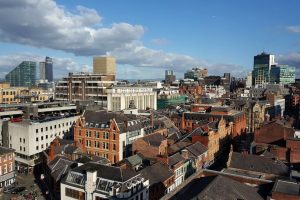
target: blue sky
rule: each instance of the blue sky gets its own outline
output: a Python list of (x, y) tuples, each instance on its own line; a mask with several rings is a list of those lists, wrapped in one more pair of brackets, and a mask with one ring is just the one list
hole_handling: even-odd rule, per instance
[(45, 55), (55, 57), (55, 74), (57, 78), (64, 76), (70, 71), (91, 70), (92, 60), (93, 55), (109, 54), (116, 57), (118, 64), (118, 78), (162, 78), (165, 69), (173, 69), (179, 78), (183, 76), (184, 71), (195, 66), (208, 67), (210, 74), (221, 74), (225, 72), (230, 72), (237, 76), (242, 76), (252, 69), (253, 61), (253, 56), (263, 51), (275, 54), (279, 63), (291, 64), (300, 69), (300, 14), (299, 10), (300, 2), (296, 0), (283, 1), (277, 0), (253, 0), (249, 1), (235, 0), (228, 1), (212, 0), (208, 1), (190, 0), (153, 0), (149, 1), (131, 0), (71, 0), (61, 0), (54, 2), (50, 0), (24, 0), (21, 4), (16, 0), (0, 1), (0, 78), (23, 59), (41, 60)]

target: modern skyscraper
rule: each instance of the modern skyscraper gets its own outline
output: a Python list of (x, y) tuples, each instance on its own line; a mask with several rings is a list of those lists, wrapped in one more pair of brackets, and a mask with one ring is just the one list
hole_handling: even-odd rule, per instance
[(93, 60), (93, 72), (94, 74), (109, 75), (115, 75), (116, 73), (116, 63), (115, 58), (111, 57), (94, 57)]
[(176, 79), (176, 78), (172, 70), (166, 70), (165, 73), (165, 83), (168, 84), (169, 84), (175, 81)]
[(30, 87), (35, 85), (36, 84), (37, 76), (37, 69), (36, 62), (30, 61), (24, 61), (21, 63), (15, 68), (5, 76), (5, 80), (11, 84), (11, 86), (18, 87)]
[(48, 82), (53, 82), (53, 63), (52, 58), (48, 57), (47, 58), (46, 56), (45, 61), (39, 63), (39, 73), (40, 77), (39, 75), (40, 80), (48, 80)]
[(275, 56), (271, 54), (268, 54), (264, 52), (261, 53), (261, 54), (254, 56), (254, 65), (252, 75), (252, 80), (253, 78), (252, 84), (254, 85), (268, 83), (270, 82), (270, 74), (271, 66), (274, 65), (275, 65)]
[(271, 67), (270, 76), (270, 82), (273, 83), (284, 84), (288, 84), (295, 83), (295, 67), (290, 66), (286, 65), (275, 65)]
[(52, 58), (48, 57), (46, 57), (45, 62), (45, 76), (48, 81), (49, 82), (53, 82), (53, 63)]
[(45, 63), (46, 62), (39, 62), (39, 79), (44, 81), (45, 80), (46, 80)]

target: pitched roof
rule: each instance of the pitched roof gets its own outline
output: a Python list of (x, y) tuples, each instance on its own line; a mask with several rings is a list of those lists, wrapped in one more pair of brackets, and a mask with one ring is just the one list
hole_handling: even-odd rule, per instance
[(149, 179), (150, 185), (156, 184), (157, 183), (162, 182), (172, 177), (175, 174), (167, 167), (169, 166), (164, 165), (159, 162), (156, 163), (141, 170), (140, 173), (147, 179)]
[(149, 144), (149, 145), (158, 147), (161, 143), (164, 139), (165, 140), (164, 136), (163, 136), (159, 133), (154, 133), (156, 134), (151, 134), (142, 138), (143, 140)]
[(0, 155), (4, 155), (10, 153), (12, 153), (16, 150), (8, 148), (4, 147), (0, 147)]
[(68, 171), (75, 162), (64, 156), (56, 156), (52, 161), (48, 163), (48, 166), (51, 171), (51, 175), (54, 179), (54, 180), (58, 181), (64, 174), (68, 172)]
[(299, 183), (294, 182), (290, 181), (281, 180), (277, 179), (272, 190), (272, 192), (276, 192), (281, 193), (292, 195), (296, 195), (296, 196), (300, 195), (300, 187)]
[(249, 200), (261, 200), (263, 199), (258, 193), (257, 189), (239, 182), (231, 179), (224, 176), (217, 176), (215, 177), (204, 177), (195, 179), (189, 184), (182, 189), (174, 196), (170, 199), (176, 200), (174, 199), (194, 199), (196, 200), (200, 199), (207, 200), (234, 200), (238, 199)]
[(235, 152), (232, 152), (231, 160), (230, 160), (229, 164), (229, 168), (233, 168), (245, 170), (249, 171), (262, 172), (260, 173), (273, 174), (283, 176), (287, 176), (289, 171), (288, 167), (282, 162), (281, 161), (277, 161), (267, 157), (255, 155), (248, 155)]
[(143, 158), (142, 158), (137, 154), (134, 155), (126, 158), (124, 159), (133, 167), (137, 166), (138, 165), (142, 164), (143, 160)]
[(197, 142), (185, 148), (187, 149), (187, 150), (195, 156), (199, 156), (208, 151), (208, 148), (201, 143), (197, 141)]
[(168, 155), (172, 155), (183, 149), (188, 146), (192, 144), (190, 142), (186, 142), (180, 141), (178, 142), (173, 144), (169, 146), (168, 145), (167, 152), (168, 150)]
[(172, 167), (173, 166), (180, 162), (185, 160), (185, 159), (179, 152), (169, 157), (168, 158), (168, 165)]
[(135, 172), (127, 169), (122, 169), (118, 167), (110, 166), (105, 165), (97, 163), (90, 162), (83, 165), (73, 169), (72, 171), (84, 174), (87, 172), (85, 171), (97, 171), (97, 177), (100, 177), (106, 179), (115, 181), (122, 182), (126, 181), (138, 175), (139, 174)]

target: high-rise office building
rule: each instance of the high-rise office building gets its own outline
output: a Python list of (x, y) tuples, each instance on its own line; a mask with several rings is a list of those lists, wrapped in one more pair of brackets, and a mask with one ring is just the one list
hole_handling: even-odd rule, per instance
[(286, 65), (275, 65), (271, 67), (270, 76), (270, 81), (271, 83), (284, 84), (288, 84), (295, 83), (295, 67), (290, 66)]
[(116, 73), (116, 63), (115, 58), (111, 57), (94, 57), (93, 60), (93, 72), (94, 74), (109, 75), (115, 75)]
[(37, 76), (37, 69), (36, 62), (30, 61), (24, 61), (21, 63), (15, 68), (5, 76), (5, 80), (11, 84), (11, 86), (18, 87), (30, 87), (35, 85), (36, 84)]
[(274, 65), (275, 65), (275, 56), (271, 54), (268, 54), (264, 52), (261, 53), (261, 54), (254, 56), (254, 65), (252, 73), (252, 80), (253, 78), (252, 84), (255, 85), (267, 83), (271, 82), (270, 81), (270, 74), (271, 66)]
[(170, 84), (176, 80), (176, 76), (174, 74), (172, 70), (166, 70), (165, 73), (165, 82), (166, 84)]
[(40, 77), (39, 75), (40, 80), (48, 80), (48, 82), (53, 82), (53, 63), (52, 58), (48, 57), (47, 58), (46, 56), (45, 61), (39, 63), (39, 71)]

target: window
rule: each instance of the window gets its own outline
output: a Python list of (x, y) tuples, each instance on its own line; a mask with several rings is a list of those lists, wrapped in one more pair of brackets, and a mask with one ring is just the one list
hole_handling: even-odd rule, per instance
[(20, 151), (22, 151), (22, 146), (20, 146)]
[(11, 162), (10, 161), (9, 172), (13, 171), (13, 163)]
[(41, 146), (41, 149), (45, 148), (44, 147), (43, 143)]
[(78, 134), (79, 132), (79, 136), (81, 136), (81, 130), (79, 130)]
[(20, 138), (20, 144), (22, 142), (22, 138)]
[(113, 140), (116, 140), (116, 134), (114, 132), (113, 136)]
[(107, 132), (106, 131), (103, 135), (104, 140), (105, 139), (109, 139), (109, 133)]
[(39, 150), (39, 146), (36, 146), (36, 150)]
[(86, 137), (91, 137), (91, 131), (87, 130), (86, 131)]
[(23, 147), (23, 151), (25, 151), (25, 147)]
[(41, 128), (41, 132), (43, 132), (43, 128)]
[(59, 128), (61, 128), (61, 125), (59, 123)]
[(36, 141), (38, 142), (38, 137), (36, 137)]
[(94, 147), (96, 148), (100, 148), (100, 142), (96, 141), (94, 141)]
[(113, 144), (113, 150), (116, 150), (116, 144)]
[[(12, 154), (9, 154), (9, 160), (12, 160)], [(1, 159), (0, 157), (0, 161), (1, 163)]]
[(54, 129), (56, 129), (56, 127), (58, 126), (54, 125)]
[(3, 173), (6, 174), (7, 172), (7, 164), (5, 164), (3, 169)]
[(75, 190), (68, 188), (66, 188), (65, 190), (65, 194), (68, 198), (69, 197), (80, 200), (85, 200), (85, 193)]
[(46, 127), (46, 131), (48, 131), (48, 127)]
[(46, 135), (46, 139), (48, 139), (48, 135)]
[(48, 147), (48, 143), (46, 143), (46, 147)]
[(52, 126), (50, 126), (50, 130), (52, 130)]
[(41, 136), (41, 140), (43, 140), (43, 136)]
[(36, 129), (36, 133), (38, 133), (38, 129)]
[(25, 138), (23, 138), (23, 143), (25, 143)]
[(90, 140), (86, 140), (86, 146), (89, 147), (90, 147)]

